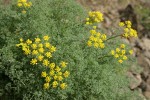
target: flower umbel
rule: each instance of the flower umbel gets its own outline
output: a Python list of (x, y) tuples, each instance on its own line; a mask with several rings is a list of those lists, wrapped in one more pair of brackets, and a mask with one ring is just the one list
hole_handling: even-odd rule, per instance
[(126, 38), (133, 37), (139, 37), (137, 35), (137, 31), (132, 28), (132, 24), (131, 21), (126, 21), (124, 22), (120, 22), (119, 25), (121, 27), (123, 27), (124, 31), (125, 32), (121, 35)]
[(103, 14), (101, 12), (97, 11), (91, 11), (90, 13), (89, 11), (89, 16), (90, 17), (86, 18), (86, 23), (87, 25), (91, 25), (95, 23), (98, 23), (103, 21)]

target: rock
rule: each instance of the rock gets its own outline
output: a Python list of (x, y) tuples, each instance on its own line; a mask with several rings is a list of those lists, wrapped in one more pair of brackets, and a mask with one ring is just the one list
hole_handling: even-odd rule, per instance
[(149, 69), (149, 73), (150, 71), (150, 59), (149, 59), (145, 57), (145, 60), (148, 65)]
[(146, 98), (149, 99), (150, 99), (150, 91), (146, 91), (143, 93)]
[(150, 39), (146, 38), (144, 38), (142, 39), (143, 43), (143, 47), (144, 45), (146, 49), (150, 51)]
[(135, 47), (141, 50), (146, 50), (145, 46), (144, 46), (142, 41), (138, 39), (135, 41)]
[(128, 75), (131, 80), (130, 85), (130, 89), (132, 89), (132, 90), (138, 87), (138, 85), (139, 87), (142, 82), (141, 75), (140, 74), (134, 75), (130, 72), (128, 72)]
[(143, 73), (142, 71), (143, 78), (147, 78), (149, 76), (150, 70), (150, 64), (148, 58), (144, 57), (144, 55), (142, 54), (140, 54), (137, 59), (139, 65), (143, 67)]
[(150, 84), (146, 83), (146, 91), (149, 91), (150, 93)]
[(109, 18), (107, 17), (105, 17), (105, 22), (104, 26), (107, 28), (109, 28), (111, 25), (112, 24)]
[(144, 56), (148, 58), (149, 60), (150, 58), (150, 52), (148, 50), (144, 52)]
[(150, 74), (146, 81), (147, 87), (147, 89), (145, 90), (150, 91)]

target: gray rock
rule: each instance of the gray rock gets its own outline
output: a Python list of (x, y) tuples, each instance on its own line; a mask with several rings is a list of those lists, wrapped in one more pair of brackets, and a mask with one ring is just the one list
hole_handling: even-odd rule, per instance
[(142, 82), (141, 75), (140, 74), (134, 75), (130, 72), (128, 72), (128, 76), (131, 80), (130, 85), (130, 89), (132, 89), (132, 90), (138, 87)]

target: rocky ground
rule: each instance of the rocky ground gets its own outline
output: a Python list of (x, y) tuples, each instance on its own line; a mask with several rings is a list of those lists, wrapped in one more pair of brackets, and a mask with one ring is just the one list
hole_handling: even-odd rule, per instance
[(134, 56), (137, 58), (137, 62), (141, 69), (139, 71), (137, 65), (132, 65), (131, 69), (127, 74), (131, 79), (132, 80), (130, 84), (130, 89), (134, 91), (139, 91), (141, 96), (143, 97), (143, 100), (150, 100), (150, 0), (106, 0), (75, 0), (84, 6), (88, 11), (91, 10), (97, 10), (102, 11), (105, 17), (105, 21), (103, 25), (104, 28), (108, 31), (107, 29), (109, 28), (111, 34), (112, 29), (111, 31), (110, 28), (114, 28), (117, 27), (119, 21), (128, 20), (132, 21), (133, 25), (133, 28), (137, 30), (139, 38), (130, 40), (127, 42), (132, 46), (133, 46), (135, 52)]

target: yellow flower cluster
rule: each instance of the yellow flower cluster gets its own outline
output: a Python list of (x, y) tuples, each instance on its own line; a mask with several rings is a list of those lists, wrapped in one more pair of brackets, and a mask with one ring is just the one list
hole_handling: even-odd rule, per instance
[(93, 12), (89, 12), (89, 16), (90, 17), (86, 18), (86, 24), (88, 25), (92, 25), (94, 23), (98, 23), (102, 21), (103, 21), (103, 14), (101, 12), (97, 11), (91, 11)]
[[(115, 50), (111, 50), (111, 52), (110, 52), (112, 56), (115, 56), (113, 57), (117, 59), (119, 63), (123, 63), (123, 61), (129, 59), (127, 57), (127, 53), (125, 49), (125, 44), (121, 44), (119, 48), (118, 46)], [(129, 50), (129, 54), (132, 54), (133, 52), (133, 50)]]
[(94, 46), (96, 48), (104, 48), (105, 46), (104, 42), (107, 38), (108, 37), (104, 34), (100, 34), (102, 33), (96, 31), (96, 25), (95, 27), (94, 25), (92, 30), (90, 30), (90, 34), (91, 34), (87, 43), (87, 44), (89, 47)]
[(60, 87), (61, 89), (65, 89), (67, 86), (68, 85), (64, 82), (62, 81), (70, 75), (69, 71), (64, 71), (64, 68), (66, 68), (67, 64), (66, 62), (62, 61), (58, 67), (55, 63), (51, 63), (47, 66), (49, 67), (49, 72), (48, 73), (45, 71), (44, 70), (41, 74), (41, 77), (45, 78), (45, 82), (43, 86), (44, 89), (49, 89), (51, 85), (52, 88)]
[(52, 56), (52, 53), (56, 51), (56, 47), (52, 46), (48, 41), (50, 37), (46, 35), (47, 36), (43, 36), (43, 39), (37, 38), (36, 37), (34, 41), (33, 41), (29, 39), (28, 39), (25, 41), (22, 40), (24, 39), (20, 39), (20, 43), (18, 44), (17, 45), (17, 46), (21, 46), (23, 51), (24, 51), (25, 55), (32, 55), (32, 60), (31, 58), (30, 64), (34, 65), (38, 63), (42, 63), (43, 65), (48, 67), (49, 63), (50, 63), (49, 60)]
[(135, 30), (131, 27), (132, 25), (131, 21), (124, 21), (126, 22), (121, 22), (120, 21), (119, 26), (124, 28), (124, 32), (122, 36), (126, 38), (133, 37), (137, 37), (137, 31)]
[(64, 62), (65, 61), (60, 62), (59, 66), (58, 67), (55, 63), (51, 62), (50, 61), (51, 56), (52, 58), (52, 53), (56, 51), (56, 47), (52, 46), (48, 41), (49, 41), (50, 37), (46, 35), (45, 37), (44, 35), (42, 39), (37, 37), (37, 38), (33, 39), (35, 40), (33, 41), (29, 39), (28, 38), (25, 42), (21, 37), (20, 42), (20, 43), (15, 46), (21, 47), (19, 46), (21, 46), (23, 51), (25, 55), (31, 55), (29, 56), (33, 58), (31, 59), (30, 64), (33, 65), (39, 64), (47, 67), (45, 68), (49, 70), (48, 74), (46, 71), (44, 71), (41, 73), (41, 77), (45, 78), (45, 82), (43, 86), (44, 89), (49, 89), (50, 85), (51, 86), (54, 88), (58, 87), (58, 85), (61, 89), (65, 89), (67, 86), (67, 85), (63, 80), (69, 76), (70, 74), (70, 72), (66, 70), (65, 69), (68, 63)]
[(28, 2), (27, 0), (18, 0), (17, 5), (19, 8), (22, 8), (22, 13), (25, 14), (26, 12), (25, 8), (26, 9), (29, 8), (32, 6), (32, 2)]

